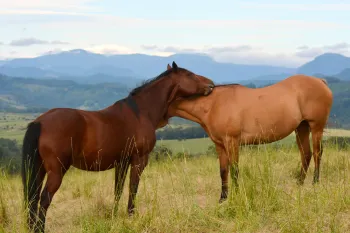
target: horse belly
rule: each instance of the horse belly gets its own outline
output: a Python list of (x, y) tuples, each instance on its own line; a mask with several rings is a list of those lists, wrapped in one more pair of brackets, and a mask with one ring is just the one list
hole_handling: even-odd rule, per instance
[(79, 169), (89, 171), (103, 171), (108, 170), (114, 168), (114, 165), (116, 161), (116, 156), (114, 155), (102, 154), (93, 153), (89, 154), (81, 154), (78, 156), (74, 156), (72, 163), (73, 166)]
[(245, 145), (251, 144), (253, 145), (270, 143), (281, 140), (289, 135), (293, 132), (293, 130), (291, 131), (287, 131), (275, 133), (266, 131), (259, 131), (255, 133), (246, 133), (242, 134), (241, 139), (241, 144), (247, 144)]
[(99, 122), (90, 121), (88, 120), (87, 127), (80, 149), (75, 153), (72, 165), (80, 169), (91, 171), (100, 171), (107, 170), (113, 168), (116, 162), (120, 159), (123, 153), (124, 145), (128, 142), (124, 136), (118, 138), (117, 129), (113, 125), (107, 124), (103, 124)]
[(253, 119), (251, 119), (255, 122), (247, 122), (245, 128), (242, 133), (241, 138), (241, 142), (244, 144), (261, 144), (274, 142), (282, 139), (286, 137), (292, 133), (300, 123), (300, 116), (293, 117), (288, 113), (278, 116), (262, 117), (258, 115)]

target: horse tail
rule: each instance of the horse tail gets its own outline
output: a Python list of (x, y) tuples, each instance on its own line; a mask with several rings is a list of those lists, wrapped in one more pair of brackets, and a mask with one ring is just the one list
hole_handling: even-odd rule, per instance
[(38, 149), (39, 139), (41, 132), (41, 124), (38, 122), (32, 122), (28, 124), (27, 130), (24, 137), (22, 151), (22, 169), (21, 173), (24, 192), (24, 200), (25, 208), (28, 212), (27, 219), (29, 225), (32, 225), (37, 213), (40, 196), (41, 182), (41, 178), (39, 174), (40, 168), (39, 164), (41, 160)]

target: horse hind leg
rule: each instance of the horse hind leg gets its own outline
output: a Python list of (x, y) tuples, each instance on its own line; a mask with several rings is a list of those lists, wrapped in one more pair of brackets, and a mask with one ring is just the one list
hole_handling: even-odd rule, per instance
[(323, 151), (322, 141), (324, 126), (326, 124), (317, 124), (313, 123), (315, 124), (310, 124), (312, 136), (313, 151), (313, 155), (315, 166), (313, 181), (313, 185), (314, 184), (319, 182), (320, 164)]
[(40, 195), (42, 187), (43, 182), (46, 174), (44, 169), (41, 164), (41, 166), (37, 174), (32, 174), (36, 177), (35, 180), (36, 184), (31, 187), (29, 192), (32, 192), (33, 194), (29, 195), (33, 197), (31, 200), (28, 200), (29, 214), (28, 223), (30, 231), (35, 229), (35, 225), (38, 217), (38, 207), (40, 199)]
[(301, 164), (302, 164), (300, 172), (298, 179), (298, 184), (301, 185), (303, 184), (306, 176), (307, 170), (308, 170), (312, 154), (310, 146), (309, 136), (310, 134), (310, 127), (307, 121), (302, 121), (295, 131), (297, 144), (300, 152), (301, 158)]
[(220, 166), (220, 175), (222, 184), (221, 193), (219, 201), (219, 203), (221, 203), (227, 199), (228, 193), (228, 185), (229, 161), (228, 155), (227, 155), (224, 147), (220, 145), (216, 144), (216, 150), (219, 158)]
[(39, 217), (38, 221), (36, 225), (37, 227), (35, 231), (36, 232), (44, 232), (45, 228), (46, 216), (47, 211), (50, 205), (55, 194), (58, 190), (61, 185), (63, 178), (64, 175), (70, 166), (71, 165), (65, 166), (64, 166), (57, 160), (56, 160), (52, 163), (50, 163), (47, 167), (46, 165), (47, 178), (46, 183), (42, 192), (41, 193), (40, 204), (39, 213)]

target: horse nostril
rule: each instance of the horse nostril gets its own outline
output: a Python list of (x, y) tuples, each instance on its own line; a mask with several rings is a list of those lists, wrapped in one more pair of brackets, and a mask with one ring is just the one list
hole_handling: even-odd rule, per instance
[(213, 88), (214, 90), (214, 84), (211, 84), (208, 86), (212, 92)]

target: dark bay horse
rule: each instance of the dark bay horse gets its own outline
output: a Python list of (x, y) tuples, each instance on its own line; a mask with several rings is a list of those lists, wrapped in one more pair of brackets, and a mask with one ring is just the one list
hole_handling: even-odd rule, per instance
[[(237, 180), (238, 176), (239, 146), (243, 145), (269, 143), (283, 139), (294, 131), (297, 136), (297, 144), (300, 151), (302, 167), (298, 183), (303, 185), (312, 155), (315, 163), (313, 183), (318, 182), (321, 156), (323, 151), (321, 143), (324, 129), (328, 120), (333, 100), (333, 95), (325, 80), (303, 75), (295, 75), (273, 85), (261, 88), (253, 89), (236, 84), (226, 85), (216, 85), (212, 93), (207, 98), (197, 97), (173, 101), (169, 108), (167, 116), (161, 124), (165, 125), (170, 117), (177, 116), (199, 123), (204, 129), (215, 144), (219, 158), (222, 187), (220, 202), (227, 198), (228, 190), (228, 175), (230, 171), (234, 187), (238, 187)], [(309, 137), (311, 131), (312, 135), (313, 154), (311, 150)]]
[[(66, 108), (58, 108), (52, 109), (43, 114), (29, 124), (23, 141), (22, 176), (24, 191), (25, 206), (29, 212), (27, 221), (30, 228), (37, 232), (44, 232), (46, 213), (55, 194), (61, 185), (63, 177), (71, 165), (82, 170), (93, 171), (103, 171), (108, 169), (115, 168), (115, 200), (117, 204), (121, 196), (128, 168), (131, 164), (128, 209), (130, 216), (134, 211), (134, 203), (141, 174), (148, 163), (148, 157), (156, 142), (155, 131), (164, 117), (170, 104), (176, 99), (180, 97), (184, 98), (195, 95), (208, 95), (213, 91), (214, 83), (208, 78), (198, 77), (194, 72), (178, 67), (174, 61), (171, 68), (168, 64), (168, 70), (134, 90), (125, 98), (104, 109), (97, 111), (88, 111)], [(47, 180), (41, 193), (42, 184), (46, 174)]]

